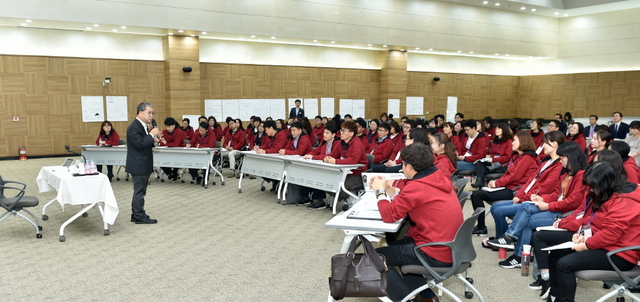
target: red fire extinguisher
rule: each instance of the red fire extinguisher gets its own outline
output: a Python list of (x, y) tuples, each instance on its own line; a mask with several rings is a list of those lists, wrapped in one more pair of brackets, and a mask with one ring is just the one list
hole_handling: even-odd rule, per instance
[(25, 147), (23, 146), (19, 148), (19, 152), (20, 156), (19, 155), (19, 160), (27, 160), (26, 151)]

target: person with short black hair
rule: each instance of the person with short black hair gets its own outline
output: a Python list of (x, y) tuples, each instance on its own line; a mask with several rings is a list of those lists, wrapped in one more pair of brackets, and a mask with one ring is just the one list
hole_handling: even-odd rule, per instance
[(275, 121), (266, 121), (264, 124), (265, 133), (268, 137), (262, 139), (259, 148), (255, 149), (256, 153), (261, 154), (273, 153), (277, 153), (286, 146), (288, 141), (286, 132), (282, 129), (278, 129)]
[[(229, 121), (229, 129), (226, 134), (224, 140), (224, 145), (221, 146), (220, 158), (228, 157), (229, 163), (229, 178), (236, 177), (236, 158), (241, 155), (237, 152), (244, 147), (246, 137), (244, 131), (240, 129), (241, 125), (242, 125), (241, 120), (237, 119)], [(215, 157), (214, 161), (218, 159)]]
[(485, 157), (487, 153), (488, 141), (484, 133), (477, 130), (477, 125), (476, 120), (472, 119), (464, 121), (464, 130), (467, 135), (461, 139), (461, 144), (462, 148), (458, 149), (458, 157), (457, 171), (472, 170), (476, 169), (474, 162)]
[(185, 140), (190, 140), (194, 133), (194, 131), (193, 127), (190, 126), (190, 119), (188, 118), (183, 118), (182, 121), (182, 126), (179, 128), (184, 132), (185, 136)]
[(317, 142), (317, 146), (323, 143), (324, 129), (325, 127), (323, 123), (323, 119), (320, 115), (316, 116), (314, 120), (315, 124), (312, 128), (312, 132), (308, 134), (315, 136), (313, 142)]
[[(185, 147), (185, 136), (184, 132), (180, 128), (178, 123), (173, 117), (169, 117), (164, 120), (165, 130), (162, 131), (161, 137), (159, 145), (163, 146), (172, 147)], [(166, 167), (162, 167), (162, 169), (167, 176), (170, 181), (171, 179), (174, 183), (178, 178), (178, 172), (179, 168)]]
[(441, 114), (439, 114), (434, 116), (434, 120), (436, 121), (436, 128), (438, 128), (438, 132), (443, 132), (443, 128), (445, 121), (445, 116)]
[(589, 125), (585, 127), (584, 126), (584, 131), (583, 133), (585, 138), (591, 139), (593, 135), (597, 130), (595, 129), (597, 128), (598, 116), (596, 115), (590, 115), (589, 120)]
[(301, 101), (300, 99), (296, 99), (295, 102), (295, 107), (291, 108), (289, 116), (289, 118), (304, 117), (305, 115), (304, 110), (305, 109), (301, 108)]
[(290, 129), (290, 134), (288, 139), (288, 143), (286, 144), (285, 148), (279, 150), (279, 155), (298, 155), (302, 156), (310, 152), (312, 147), (307, 134), (303, 132), (303, 127), (302, 123), (298, 122), (293, 122)]
[[(216, 137), (214, 132), (207, 121), (202, 121), (199, 126), (198, 131), (186, 145), (185, 147), (188, 148), (194, 147), (197, 148), (215, 148)], [(189, 169), (189, 172), (193, 179), (197, 179), (197, 184), (202, 184), (203, 177), (198, 175), (198, 169)]]
[(367, 153), (369, 150), (370, 145), (369, 143), (369, 139), (366, 133), (365, 132), (367, 128), (367, 124), (365, 120), (361, 118), (356, 118), (355, 122), (357, 126), (357, 130), (356, 137), (360, 139)]
[(464, 120), (464, 114), (460, 112), (457, 112), (454, 117), (454, 122), (460, 122)]
[(613, 113), (613, 122), (609, 127), (610, 132), (612, 135), (613, 139), (625, 139), (627, 136), (629, 132), (629, 125), (623, 122), (622, 123), (623, 114), (617, 111)]
[(381, 164), (381, 162), (388, 159), (391, 154), (393, 150), (394, 145), (392, 141), (389, 137), (390, 129), (391, 129), (390, 125), (386, 123), (383, 123), (379, 125), (377, 130), (378, 134), (378, 139), (371, 145), (369, 153), (374, 155), (374, 164)]
[(351, 114), (345, 114), (344, 117), (344, 121), (353, 121), (353, 118)]
[[(385, 256), (386, 262), (390, 269), (387, 271), (389, 299), (396, 301), (401, 300), (415, 289), (425, 284), (424, 276), (411, 274), (401, 275), (394, 267), (412, 264), (420, 265), (421, 263), (414, 250), (418, 246), (426, 243), (437, 242), (447, 242), (453, 240), (458, 229), (463, 222), (463, 216), (461, 208), (450, 180), (440, 173), (434, 165), (432, 149), (427, 145), (419, 143), (414, 143), (402, 149), (401, 156), (403, 165), (402, 172), (411, 181), (407, 181), (404, 187), (398, 192), (383, 177), (377, 177), (371, 180), (370, 187), (375, 193), (378, 203), (378, 208), (384, 222), (394, 222), (409, 215), (415, 224), (407, 232), (408, 236), (403, 239), (389, 242), (389, 246), (378, 248), (377, 252)], [(420, 256), (426, 260), (431, 267), (450, 266), (453, 261), (451, 251), (448, 247), (429, 246), (418, 249)], [(430, 288), (421, 292), (416, 298), (420, 301), (438, 301), (436, 295)]]
[(609, 145), (608, 149), (617, 152), (620, 156), (625, 170), (627, 175), (627, 181), (636, 184), (640, 184), (640, 171), (637, 166), (635, 160), (629, 156), (630, 146), (626, 142), (622, 141), (612, 141)]
[(477, 188), (485, 186), (485, 175), (491, 172), (496, 173), (503, 173), (507, 170), (505, 166), (508, 162), (513, 154), (512, 145), (513, 139), (512, 141), (513, 136), (508, 125), (503, 123), (498, 123), (495, 128), (493, 140), (490, 145), (488, 154), (476, 164), (476, 182), (471, 184), (472, 187)]
[[(331, 154), (332, 150), (340, 143), (340, 138), (334, 136), (338, 131), (336, 126), (332, 123), (328, 123), (324, 128), (323, 139), (322, 143), (303, 157), (306, 159), (323, 160), (327, 155)], [(315, 204), (321, 205), (326, 197), (326, 193), (322, 190), (305, 187), (301, 187), (300, 195), (302, 196), (301, 200), (297, 202), (298, 207), (306, 205)]]
[[(556, 113), (554, 116), (554, 120), (558, 121), (558, 125), (559, 129), (558, 131), (560, 131), (564, 134), (566, 135), (567, 125), (564, 120), (563, 115), (559, 113)], [(550, 129), (547, 131), (556, 131), (554, 130), (550, 130)]]

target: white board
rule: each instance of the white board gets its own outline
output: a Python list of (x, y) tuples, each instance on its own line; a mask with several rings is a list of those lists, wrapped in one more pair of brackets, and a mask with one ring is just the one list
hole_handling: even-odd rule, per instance
[(285, 100), (283, 99), (272, 99), (270, 100), (271, 110), (271, 116), (274, 120), (281, 119), (285, 119), (285, 117), (288, 117), (288, 112), (285, 107)]
[(365, 100), (363, 99), (354, 99), (353, 102), (353, 108), (352, 110), (353, 114), (352, 114), (354, 119), (359, 118), (357, 117), (365, 118)]
[(321, 98), (321, 115), (324, 116), (328, 117), (330, 119), (335, 115), (334, 104), (334, 98)]
[(340, 99), (339, 103), (339, 113), (343, 119), (346, 114), (351, 114), (353, 117), (353, 100), (351, 99)]
[(422, 97), (407, 97), (406, 100), (406, 115), (423, 115), (423, 106), (424, 98)]
[(205, 99), (204, 102), (205, 112), (205, 116), (210, 117), (208, 116), (213, 116), (215, 117), (217, 121), (223, 121), (225, 117), (224, 117), (222, 109), (222, 100), (214, 99)]
[(127, 96), (106, 96), (107, 117), (107, 121), (108, 120), (112, 122), (117, 121), (128, 121), (128, 113)]
[(239, 108), (238, 106), (239, 100), (235, 99), (230, 99), (226, 100), (222, 100), (222, 110), (224, 118), (221, 118), (220, 121), (225, 121), (227, 117), (238, 118), (239, 114)]
[(83, 122), (104, 122), (105, 118), (103, 103), (103, 96), (82, 96), (81, 99), (82, 110)]
[(310, 99), (304, 99), (303, 105), (304, 104), (305, 106), (304, 111), (305, 109), (305, 116), (311, 120), (315, 118), (318, 114), (318, 99), (316, 98), (312, 98)]
[(264, 121), (267, 117), (271, 116), (271, 107), (270, 100), (268, 99), (257, 99), (255, 104), (254, 105), (254, 109), (255, 115), (259, 117)]
[(388, 99), (388, 105), (387, 114), (392, 114), (395, 116), (401, 116), (400, 113), (400, 99)]
[(199, 127), (198, 120), (198, 118), (201, 116), (199, 115), (182, 115), (182, 118), (180, 121), (177, 121), (182, 125), (182, 119), (183, 119), (185, 118), (189, 118), (190, 122), (189, 124), (195, 131)]
[(252, 99), (240, 99), (238, 105), (239, 103), (239, 113), (237, 117), (235, 118), (239, 118), (243, 121), (249, 121), (251, 117), (251, 116), (255, 114), (255, 109), (254, 109), (256, 102), (256, 100)]
[(446, 121), (450, 122), (454, 122), (455, 120), (455, 115), (457, 111), (457, 106), (458, 98), (454, 96), (449, 96), (447, 99), (446, 120)]

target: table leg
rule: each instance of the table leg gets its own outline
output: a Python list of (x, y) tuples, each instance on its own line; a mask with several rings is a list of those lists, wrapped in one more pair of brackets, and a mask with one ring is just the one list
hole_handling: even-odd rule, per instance
[(284, 192), (282, 192), (283, 184), (286, 178), (286, 166), (285, 169), (284, 168), (283, 173), (278, 185), (277, 192), (277, 200), (279, 201), (281, 198), (281, 192), (284, 196)]
[(288, 186), (288, 182), (284, 182), (284, 186), (282, 194), (282, 200), (281, 198), (280, 202), (282, 205), (286, 205), (286, 194)]
[[(214, 173), (220, 176), (221, 180), (221, 185), (225, 185), (224, 177), (222, 173), (215, 167), (214, 167), (212, 162), (210, 160), (209, 164), (210, 168), (214, 171)], [(208, 174), (208, 169), (207, 172)]]
[(98, 203), (98, 208), (100, 212), (101, 216), (103, 219), (103, 221), (104, 235), (107, 236), (110, 234), (108, 227), (107, 221), (106, 223), (104, 220), (104, 204), (105, 203), (102, 202)]
[(79, 212), (63, 223), (60, 229), (60, 242), (62, 242), (66, 241), (66, 237), (64, 235), (64, 231), (65, 227), (76, 219), (81, 216), (98, 203), (93, 203), (84, 208)]
[(42, 210), (42, 219), (44, 220), (48, 220), (49, 217), (46, 215), (46, 211), (47, 207), (51, 205), (53, 202), (57, 201), (57, 198), (55, 198), (53, 199), (47, 203), (45, 205)]
[(238, 184), (238, 193), (242, 193), (242, 188), (241, 190), (242, 185), (242, 181), (244, 177), (244, 173), (242, 172), (240, 172), (240, 178)]

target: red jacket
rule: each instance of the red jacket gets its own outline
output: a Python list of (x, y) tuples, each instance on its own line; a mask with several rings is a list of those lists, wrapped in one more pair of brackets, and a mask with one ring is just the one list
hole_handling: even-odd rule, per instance
[[(378, 208), (384, 222), (390, 223), (406, 217), (407, 213), (415, 224), (409, 231), (416, 245), (433, 242), (452, 241), (458, 229), (463, 222), (463, 214), (457, 197), (450, 180), (432, 166), (417, 173), (412, 180), (407, 181), (405, 186), (391, 201), (384, 199), (378, 201)], [(431, 246), (421, 248), (426, 254), (435, 259), (447, 263), (452, 263), (451, 249), (441, 246)]]
[(434, 164), (438, 170), (442, 172), (444, 176), (448, 179), (451, 179), (452, 175), (456, 172), (456, 169), (451, 161), (447, 156), (447, 155), (443, 153), (444, 154), (436, 155), (434, 153)]
[(561, 174), (558, 180), (558, 185), (555, 191), (549, 194), (540, 195), (549, 205), (549, 211), (554, 212), (560, 212), (565, 213), (577, 209), (585, 199), (585, 195), (588, 191), (582, 182), (585, 170), (579, 170), (569, 181), (565, 190), (566, 194), (561, 201), (559, 198), (562, 194), (562, 183), (568, 175), (567, 173)]
[(312, 150), (307, 154), (313, 155), (312, 159), (319, 160), (321, 160), (332, 152), (332, 151), (337, 145), (341, 143), (341, 139), (334, 139), (331, 145), (328, 149), (329, 149), (327, 153), (327, 143), (326, 141), (322, 141), (322, 143), (316, 148)]
[(534, 151), (528, 151), (521, 154), (514, 154), (507, 166), (507, 171), (500, 178), (496, 180), (495, 185), (497, 187), (505, 187), (509, 189), (513, 189), (516, 187), (524, 185), (528, 179), (528, 176), (533, 174), (537, 169), (540, 162)]
[(380, 142), (376, 141), (370, 149), (369, 153), (374, 155), (374, 164), (379, 164), (381, 161), (389, 158), (392, 152), (394, 147), (393, 142), (390, 138), (386, 137)]
[(466, 136), (461, 140), (461, 149), (457, 151), (459, 156), (464, 156), (468, 150), (472, 155), (464, 157), (464, 161), (470, 162), (474, 162), (485, 157), (487, 153), (488, 141), (486, 136), (482, 132), (478, 132), (477, 136), (473, 141), (469, 149), (466, 148), (466, 144), (469, 138), (470, 137)]
[[(219, 137), (223, 137), (227, 135), (226, 134), (229, 130), (229, 126), (227, 125), (226, 127), (221, 130), (221, 136), (217, 136)], [(212, 130), (216, 131), (215, 129)]]
[(240, 150), (245, 144), (245, 132), (239, 129), (234, 132), (228, 131), (227, 132), (224, 138), (224, 148), (231, 147), (235, 150)]
[(537, 133), (535, 133), (531, 131), (529, 131), (529, 133), (531, 136), (536, 146), (537, 147), (538, 147), (542, 146), (543, 142), (543, 137), (545, 133), (543, 130), (541, 130)]
[(106, 145), (118, 146), (120, 143), (120, 139), (119, 135), (115, 130), (111, 130), (110, 134), (108, 137), (104, 135), (99, 135), (95, 142), (97, 146), (98, 145), (101, 138), (104, 141), (106, 141)]
[(360, 139), (362, 144), (365, 149), (365, 152), (369, 152), (370, 145), (369, 142), (368, 137), (367, 135), (363, 133), (361, 136), (357, 136), (356, 134), (356, 137)]
[[(214, 128), (213, 129), (216, 139), (216, 141), (220, 141), (223, 137), (223, 134), (222, 127), (219, 125)], [(224, 128), (228, 131), (228, 127)]]
[(459, 153), (462, 148), (461, 142), (460, 141), (460, 137), (452, 135), (452, 136), (449, 137), (450, 140), (455, 147), (456, 151), (457, 152)]
[(179, 128), (175, 128), (173, 132), (169, 133), (166, 129), (162, 131), (162, 135), (163, 139), (168, 143), (165, 144), (161, 142), (160, 141), (160, 145), (164, 146), (173, 147), (184, 147), (185, 145), (184, 140), (185, 142), (185, 136), (184, 131), (183, 131)]
[(210, 128), (205, 135), (204, 137), (201, 136), (199, 132), (194, 134), (192, 138), (189, 143), (191, 147), (208, 148), (213, 148), (215, 147), (216, 137), (214, 133)]
[(489, 129), (485, 132), (484, 133), (487, 138), (487, 139), (491, 141), (495, 136), (495, 131), (496, 127), (494, 126), (493, 128)]
[(624, 160), (623, 166), (628, 175), (627, 177), (627, 181), (636, 184), (640, 184), (640, 170), (637, 166), (634, 158), (632, 157), (628, 157), (628, 158), (625, 162)]
[(312, 151), (312, 146), (309, 140), (309, 136), (304, 133), (301, 133), (298, 139), (297, 146), (298, 147), (294, 146), (295, 138), (290, 137), (287, 144), (285, 148), (285, 155), (304, 155)]
[[(537, 170), (529, 176), (527, 182), (518, 191), (514, 197), (518, 197), (521, 201), (531, 201), (531, 194), (543, 195), (552, 193), (556, 188), (559, 175), (563, 168), (559, 160), (559, 159), (552, 162), (544, 171), (542, 169), (550, 159), (546, 161), (541, 162)], [(535, 178), (535, 183), (526, 193), (525, 190)]]
[[(336, 164), (363, 164), (363, 166), (357, 169), (352, 170), (352, 175), (361, 175), (362, 172), (366, 171), (368, 162), (366, 157), (366, 153), (362, 144), (360, 140), (355, 137), (353, 137), (348, 143), (335, 141), (332, 150), (332, 152), (328, 155), (336, 159)], [(347, 145), (346, 149), (344, 148), (343, 144)]]
[(586, 140), (583, 134), (581, 133), (580, 133), (575, 136), (569, 136), (568, 139), (577, 143), (583, 151), (586, 149)]
[(401, 164), (402, 162), (401, 158), (399, 156), (402, 150), (406, 145), (405, 146), (406, 142), (407, 141), (403, 140), (402, 141), (396, 144), (394, 144), (394, 147), (391, 154), (389, 158), (389, 160), (397, 162), (395, 163), (397, 164)]
[(183, 129), (181, 126), (180, 130), (182, 130), (184, 132), (185, 136), (185, 140), (191, 140), (191, 139), (194, 134), (194, 128), (190, 126), (189, 125), (187, 129)]
[(313, 134), (316, 138), (318, 143), (321, 144), (324, 140), (324, 126), (320, 125), (322, 126), (313, 126), (312, 129), (312, 136)]
[(260, 134), (258, 134), (252, 135), (252, 138), (249, 142), (249, 147), (252, 151), (257, 144), (257, 146), (261, 146), (261, 141), (263, 138), (268, 139), (264, 137), (267, 137), (265, 133), (263, 132), (261, 137)]
[[(639, 244), (640, 232), (640, 189), (635, 185), (628, 183), (620, 193), (616, 193), (600, 207), (598, 211), (594, 213), (591, 207), (583, 203), (581, 207), (572, 214), (560, 221), (559, 227), (575, 232), (582, 226), (589, 224), (591, 228), (592, 236), (584, 241), (589, 249), (602, 249), (609, 251), (620, 248)], [(618, 253), (617, 255), (635, 265), (640, 258), (640, 251), (634, 250)], [(579, 219), (575, 216), (579, 213), (584, 211), (584, 215)]]
[(492, 142), (489, 150), (489, 154), (493, 161), (494, 162), (498, 162), (503, 165), (507, 164), (511, 158), (513, 154), (512, 145), (513, 141), (510, 139), (504, 142), (498, 143)]
[(273, 137), (262, 137), (260, 149), (266, 150), (266, 153), (278, 153), (280, 149), (284, 149), (288, 141), (287, 134), (283, 130), (279, 130)]

